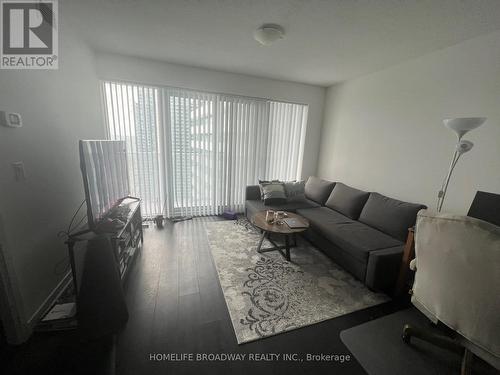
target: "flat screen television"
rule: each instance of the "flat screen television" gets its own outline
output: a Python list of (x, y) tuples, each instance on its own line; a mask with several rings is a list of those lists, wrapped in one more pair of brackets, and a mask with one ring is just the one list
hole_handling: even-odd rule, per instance
[(79, 140), (80, 164), (84, 185), (87, 208), (88, 225), (91, 229), (95, 229), (100, 221), (105, 217), (108, 212), (130, 194), (129, 188), (126, 149), (125, 141), (95, 140)]

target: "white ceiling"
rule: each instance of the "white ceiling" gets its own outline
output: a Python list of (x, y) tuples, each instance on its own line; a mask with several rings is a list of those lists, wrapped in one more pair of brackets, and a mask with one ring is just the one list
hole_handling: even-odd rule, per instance
[[(94, 49), (225, 71), (326, 86), (372, 72), (480, 35), (500, 29), (500, 0), (256, 0), (168, 0), (164, 1), (142, 0), (69, 0), (59, 2), (61, 14)], [(278, 23), (285, 28), (286, 38), (267, 48), (253, 41), (252, 31), (264, 23)]]

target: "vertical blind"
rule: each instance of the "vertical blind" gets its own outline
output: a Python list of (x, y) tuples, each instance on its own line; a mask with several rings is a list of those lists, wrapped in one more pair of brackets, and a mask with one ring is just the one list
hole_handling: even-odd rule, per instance
[(103, 95), (109, 138), (113, 140), (125, 140), (127, 144), (130, 186), (133, 194), (143, 199), (145, 216), (163, 214), (168, 217), (192, 215), (197, 216), (221, 214), (226, 208), (240, 212), (244, 209), (245, 186), (257, 183), (259, 179), (272, 179), (291, 180), (300, 178), (308, 107), (304, 105), (165, 87), (150, 87), (127, 83), (103, 82)]
[(301, 166), (303, 154), (303, 144), (305, 137), (305, 125), (307, 121), (308, 107), (304, 105), (298, 105), (289, 103), (275, 102), (269, 102), (270, 109), (269, 120), (267, 150), (266, 171), (265, 176), (272, 179), (287, 180), (294, 178), (299, 179), (301, 174)]
[(163, 197), (160, 190), (159, 141), (159, 125), (158, 111), (159, 89), (154, 87), (119, 83), (106, 82), (103, 86), (103, 91), (107, 133), (108, 139), (125, 141), (126, 146), (130, 195), (142, 198), (143, 211), (149, 215), (153, 215), (161, 212), (163, 203)]

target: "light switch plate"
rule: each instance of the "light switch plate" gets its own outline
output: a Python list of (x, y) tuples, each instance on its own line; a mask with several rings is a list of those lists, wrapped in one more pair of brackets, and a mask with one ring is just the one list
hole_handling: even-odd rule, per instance
[(0, 123), (2, 126), (15, 128), (22, 127), (22, 119), (20, 114), (18, 113), (4, 111), (0, 111)]
[(16, 181), (22, 181), (26, 180), (26, 176), (24, 167), (24, 163), (21, 161), (17, 161), (19, 162), (15, 162), (11, 163), (12, 167), (14, 171), (14, 177)]

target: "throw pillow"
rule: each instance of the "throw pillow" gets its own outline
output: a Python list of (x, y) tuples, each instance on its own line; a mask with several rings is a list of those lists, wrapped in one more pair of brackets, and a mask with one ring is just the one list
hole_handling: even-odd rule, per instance
[(403, 242), (406, 240), (409, 228), (415, 225), (417, 214), (420, 209), (426, 209), (425, 205), (411, 203), (402, 201), (384, 196), (378, 193), (371, 193), (359, 217), (359, 221), (377, 229)]
[(325, 206), (337, 211), (352, 219), (357, 220), (368, 198), (370, 193), (359, 190), (339, 182), (337, 182), (333, 190), (325, 204)]
[(275, 180), (277, 181), (259, 181), (259, 185), (261, 190), (261, 195), (264, 205), (278, 205), (283, 204), (287, 202), (284, 186), (282, 182)]
[(334, 187), (335, 183), (329, 181), (323, 180), (317, 177), (311, 176), (307, 181), (305, 185), (305, 195), (308, 199), (320, 204), (320, 205), (324, 205), (326, 201), (331, 193)]
[(285, 192), (287, 199), (288, 202), (292, 202), (301, 201), (305, 200), (305, 181), (286, 181), (288, 182), (284, 182), (284, 186)]

